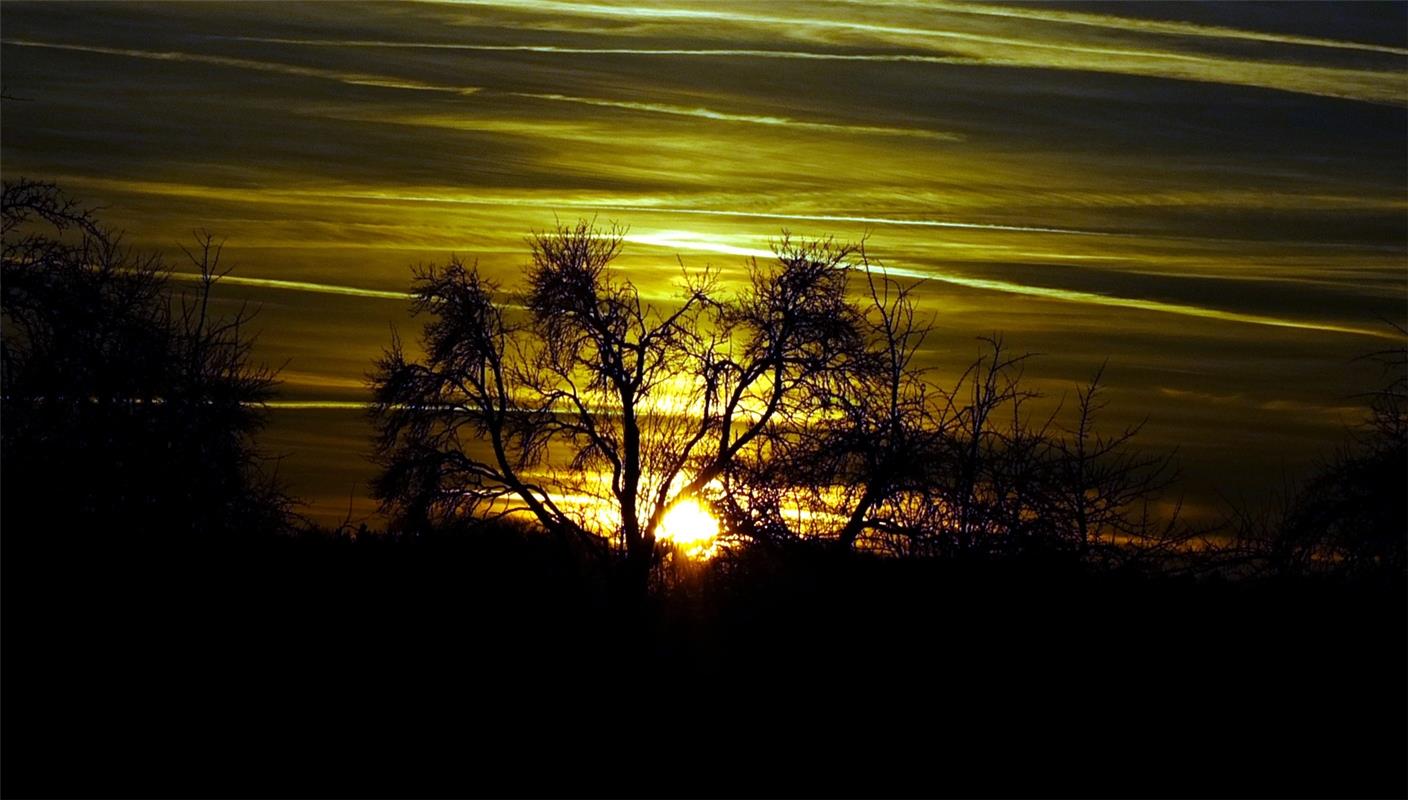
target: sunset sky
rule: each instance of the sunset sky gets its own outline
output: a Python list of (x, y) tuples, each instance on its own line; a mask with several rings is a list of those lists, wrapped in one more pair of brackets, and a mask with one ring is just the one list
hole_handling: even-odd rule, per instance
[(263, 444), (284, 457), (280, 471), (320, 521), (368, 513), (364, 375), (395, 329), (413, 339), (405, 295), (412, 265), (463, 255), (509, 285), (527, 261), (526, 234), (586, 215), (630, 227), (621, 267), (648, 295), (667, 303), (680, 266), (713, 264), (734, 281), (781, 231), (859, 240), (896, 275), (925, 281), (919, 294), (936, 327), (924, 354), (942, 385), (980, 352), (976, 336), (1001, 332), (1012, 349), (1039, 353), (1027, 375), (1052, 404), (1107, 361), (1111, 428), (1147, 419), (1145, 446), (1178, 449), (1189, 513), (1208, 516), (1226, 499), (1258, 499), (1329, 452), (1361, 415), (1353, 395), (1376, 385), (1374, 368), (1353, 358), (1387, 344), (1408, 310), (1408, 5), (1365, 3), (1055, 3), (994, 5), (915, 2), (569, 2), (31, 4), (7, 0), (0, 8), (4, 100), (1, 137), (4, 177), (54, 180), (138, 245), (173, 252), (199, 227), (226, 239), (233, 280), (223, 295), (261, 304), (259, 357), (283, 368), (282, 394)]

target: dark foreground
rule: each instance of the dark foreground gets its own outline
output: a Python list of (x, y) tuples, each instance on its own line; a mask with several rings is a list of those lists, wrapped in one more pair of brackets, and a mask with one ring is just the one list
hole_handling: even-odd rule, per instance
[(1403, 581), (1202, 583), (1103, 575), (1047, 564), (900, 563), (802, 553), (749, 554), (684, 577), (638, 614), (612, 611), (605, 580), (550, 545), (513, 535), (397, 543), (270, 540), (205, 545), (24, 547), (7, 531), (4, 555), (3, 790), (5, 797), (54, 796), (827, 795), (1041, 795), (1404, 796), (1405, 792), (1405, 602)]

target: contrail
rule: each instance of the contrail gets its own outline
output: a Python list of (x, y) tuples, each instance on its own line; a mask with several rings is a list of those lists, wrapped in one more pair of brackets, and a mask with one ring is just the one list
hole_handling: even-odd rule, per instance
[(280, 192), (281, 197), (301, 194), (352, 199), (480, 206), (503, 206), (627, 211), (631, 212), (752, 218), (784, 220), (851, 223), (858, 224), (1005, 231), (1107, 237), (1125, 237), (1133, 234), (1054, 227), (1030, 226), (865, 216), (767, 212), (721, 209), (695, 209), (599, 201), (535, 202), (528, 198), (501, 199), (465, 198), (380, 192)]
[(224, 40), (307, 46), (427, 49), (493, 52), (522, 52), (546, 54), (713, 57), (732, 57), (802, 60), (912, 63), (926, 63), (950, 65), (981, 65), (982, 59), (960, 56), (941, 56), (906, 53), (840, 53), (813, 51), (726, 48), (647, 48), (577, 47), (553, 45), (501, 45), (404, 41), (327, 39), (306, 39), (275, 37), (248, 37), (210, 36)]
[(935, 220), (822, 214), (799, 214), (726, 210), (667, 208), (592, 203), (579, 205), (581, 207), (661, 213), (705, 215), (804, 221), (852, 223), (857, 224), (985, 230), (1108, 237), (1123, 236), (1127, 234), (1065, 228), (960, 222)]
[(780, 126), (795, 129), (814, 130), (852, 134), (872, 134), (926, 138), (950, 141), (961, 141), (963, 137), (952, 133), (919, 129), (815, 122), (776, 116), (752, 115), (724, 112), (702, 107), (690, 107), (656, 103), (645, 103), (543, 93), (508, 92), (509, 95), (533, 99), (572, 103), (678, 116), (689, 116), (721, 121)]
[[(1116, 16), (1032, 8), (1010, 8), (972, 4), (931, 3), (927, 0), (921, 3), (891, 0), (859, 0), (864, 5), (880, 4), (941, 11), (947, 13), (1001, 17), (1093, 27), (1130, 32), (1206, 38), (1230, 39), (1333, 49), (1340, 49), (1408, 56), (1408, 49), (1359, 42), (1202, 25), (1176, 21), (1135, 19)], [(851, 4), (858, 0), (842, 0)]]
[(362, 73), (351, 73), (248, 59), (173, 51), (157, 51), (45, 42), (20, 39), (2, 39), (0, 43), (13, 46), (52, 49), (152, 60), (197, 63), (335, 81), (351, 85), (468, 95), (480, 91), (479, 87), (435, 84), (409, 79)]
[[(1237, 312), (1186, 304), (1100, 294), (1092, 292), (1029, 285), (999, 280), (970, 277), (897, 265), (891, 262), (876, 266), (878, 270), (893, 276), (923, 281), (927, 280), (972, 288), (1076, 303), (1117, 307), (1275, 327), (1323, 331), (1398, 340), (1393, 333), (1371, 329)], [(750, 257), (772, 257), (771, 252), (661, 234), (657, 235), (627, 235), (626, 240), (638, 243), (681, 250), (695, 250)]]
[[(411, 293), (370, 289), (340, 285), (310, 282), (226, 275), (218, 279), (218, 283), (226, 283), (234, 285), (358, 297), (407, 301), (415, 298)], [(172, 272), (167, 275), (174, 280), (197, 282), (202, 280), (201, 276), (193, 273)]]
[(1034, 286), (1003, 281), (905, 269), (889, 269), (893, 275), (930, 280), (973, 288), (1079, 303), (1118, 307), (1265, 326), (1358, 335), (1397, 341), (1401, 337), (1394, 333), (1373, 329), (1302, 320), (1297, 320), (1153, 300), (1106, 295), (1084, 291)]
[[(258, 278), (226, 275), (217, 279), (218, 283), (288, 291), (293, 291), (377, 299), (395, 300), (404, 302), (417, 299), (417, 295), (409, 292), (403, 292), (371, 289), (344, 285), (278, 279)], [(168, 272), (165, 276), (178, 281), (198, 282), (202, 280), (201, 276), (193, 273), (177, 272)], [(499, 303), (500, 307), (522, 310), (524, 306), (517, 303), (505, 301)]]

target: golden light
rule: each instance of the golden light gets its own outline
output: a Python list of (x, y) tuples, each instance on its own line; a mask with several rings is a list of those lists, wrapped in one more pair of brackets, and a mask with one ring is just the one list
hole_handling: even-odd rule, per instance
[(703, 506), (694, 499), (685, 499), (670, 509), (661, 521), (657, 534), (657, 540), (672, 542), (678, 550), (691, 558), (709, 558), (716, 552), (720, 526), (718, 520)]

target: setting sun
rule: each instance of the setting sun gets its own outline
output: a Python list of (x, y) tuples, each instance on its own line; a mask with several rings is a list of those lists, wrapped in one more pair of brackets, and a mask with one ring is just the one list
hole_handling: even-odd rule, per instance
[(702, 505), (691, 498), (678, 503), (669, 511), (661, 522), (657, 538), (663, 541), (667, 540), (675, 544), (677, 548), (691, 558), (709, 558), (715, 553), (720, 530), (719, 521)]

